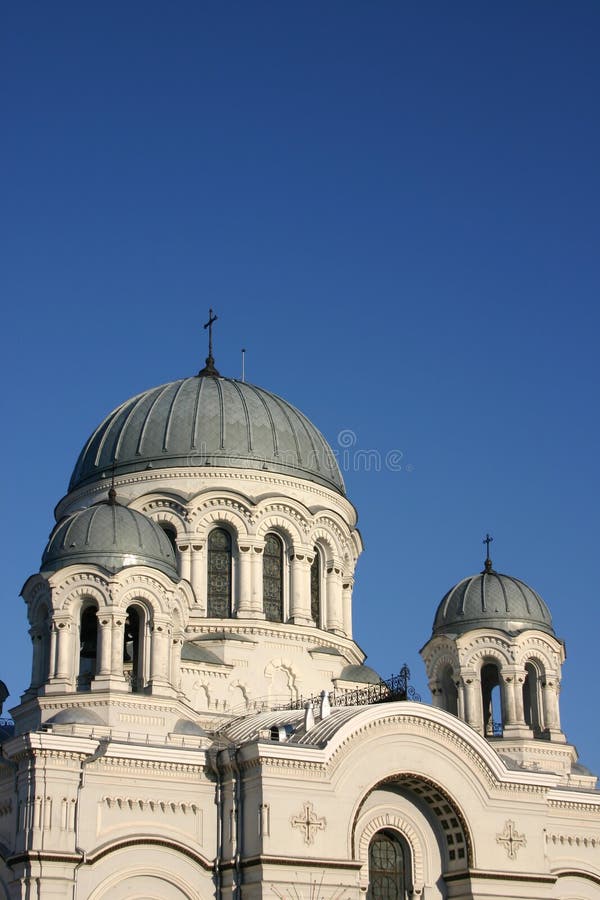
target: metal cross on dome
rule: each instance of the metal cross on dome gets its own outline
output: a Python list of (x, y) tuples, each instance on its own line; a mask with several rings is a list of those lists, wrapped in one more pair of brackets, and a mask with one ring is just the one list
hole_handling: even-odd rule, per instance
[(482, 543), (486, 544), (486, 556), (484, 572), (492, 572), (492, 561), (490, 557), (490, 544), (494, 541), (493, 537), (486, 533), (486, 537), (483, 539)]
[(209, 312), (209, 319), (203, 326), (205, 330), (208, 329), (209, 335), (208, 357), (206, 359), (206, 367), (199, 372), (200, 376), (212, 375), (213, 376), (220, 376), (214, 365), (212, 334), (212, 327), (218, 318), (210, 307)]
[(212, 325), (218, 318), (213, 312), (212, 307), (209, 310), (209, 318), (208, 322), (203, 325), (204, 329), (208, 328), (209, 332), (209, 357), (212, 357)]

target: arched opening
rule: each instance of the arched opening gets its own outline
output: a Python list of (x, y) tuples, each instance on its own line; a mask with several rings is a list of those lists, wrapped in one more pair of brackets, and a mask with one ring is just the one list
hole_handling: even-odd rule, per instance
[(125, 678), (133, 693), (142, 693), (145, 684), (144, 671), (144, 637), (145, 617), (142, 610), (136, 606), (127, 607), (124, 632), (123, 668)]
[(532, 729), (535, 737), (541, 736), (543, 729), (541, 691), (541, 678), (537, 667), (533, 662), (529, 661), (525, 667), (526, 676), (523, 685), (523, 701), (525, 720), (526, 724)]
[(77, 690), (90, 690), (92, 681), (95, 676), (96, 672), (98, 637), (98, 629), (97, 610), (95, 606), (87, 605), (81, 610), (79, 629), (79, 661), (77, 683)]
[(498, 665), (494, 662), (489, 662), (484, 664), (481, 670), (481, 681), (484, 733), (488, 737), (494, 736), (498, 737), (502, 736), (504, 719), (503, 714), (500, 684), (500, 674)]
[(207, 617), (212, 618), (230, 618), (232, 614), (232, 543), (231, 536), (225, 528), (215, 528), (210, 533), (208, 539), (207, 580)]
[(449, 664), (443, 669), (441, 680), (441, 685), (443, 693), (444, 703), (444, 709), (458, 717), (458, 691), (454, 680), (452, 668)]
[(319, 549), (315, 545), (314, 550), (314, 558), (311, 565), (310, 576), (311, 604), (311, 617), (317, 627), (322, 627), (322, 623), (321, 619), (322, 615), (321, 594), (321, 575), (322, 569)]
[(283, 542), (278, 535), (270, 533), (266, 536), (263, 558), (263, 608), (267, 621), (283, 622)]
[(177, 536), (177, 532), (175, 527), (169, 523), (162, 523), (161, 521), (160, 526), (163, 531), (168, 539), (171, 545), (174, 555), (176, 561), (178, 559)]
[(43, 603), (38, 609), (32, 624), (30, 631), (33, 652), (32, 665), (31, 688), (35, 690), (47, 681), (50, 673), (50, 618), (47, 606)]
[(409, 896), (410, 884), (410, 857), (408, 847), (405, 840), (395, 832), (390, 830), (377, 831), (371, 840), (369, 847), (369, 885), (367, 897), (371, 900), (404, 900)]

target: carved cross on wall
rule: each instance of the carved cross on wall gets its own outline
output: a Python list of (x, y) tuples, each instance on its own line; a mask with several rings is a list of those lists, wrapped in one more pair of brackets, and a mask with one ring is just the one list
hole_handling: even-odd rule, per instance
[(311, 801), (304, 802), (303, 813), (299, 816), (292, 816), (291, 821), (292, 826), (304, 829), (304, 839), (305, 843), (310, 845), (314, 842), (315, 832), (319, 830), (324, 830), (326, 826), (326, 819), (317, 817), (314, 812)]
[(497, 842), (504, 844), (507, 854), (510, 859), (515, 859), (520, 848), (526, 845), (527, 841), (525, 835), (517, 833), (514, 821), (507, 819), (503, 833), (497, 835)]

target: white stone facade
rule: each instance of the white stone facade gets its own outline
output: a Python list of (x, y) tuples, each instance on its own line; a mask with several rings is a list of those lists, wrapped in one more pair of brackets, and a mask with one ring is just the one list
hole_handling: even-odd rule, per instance
[[(32, 682), (15, 711), (16, 734), (4, 740), (0, 776), (0, 897), (78, 900), (257, 898), (356, 900), (360, 897), (600, 899), (600, 794), (560, 727), (559, 688), (565, 649), (555, 636), (532, 628), (513, 634), (483, 627), (457, 635), (435, 635), (423, 649), (434, 704), (403, 701), (357, 705), (338, 704), (375, 680), (352, 636), (352, 584), (361, 545), (354, 507), (340, 492), (306, 479), (257, 469), (207, 465), (143, 470), (115, 477), (116, 501), (166, 529), (177, 550), (178, 580), (132, 557), (115, 572), (82, 560), (31, 576), (24, 588), (33, 647)], [(210, 536), (215, 528), (227, 534), (229, 615), (210, 616)], [(59, 521), (106, 498), (107, 481), (99, 479), (68, 494), (56, 509)], [(487, 727), (484, 666), (497, 666), (503, 733)], [(269, 536), (276, 536), (281, 553), (274, 565), (278, 615), (267, 614), (268, 577), (265, 550)], [(326, 696), (304, 710), (303, 699)], [(386, 868), (393, 856), (403, 873)]]

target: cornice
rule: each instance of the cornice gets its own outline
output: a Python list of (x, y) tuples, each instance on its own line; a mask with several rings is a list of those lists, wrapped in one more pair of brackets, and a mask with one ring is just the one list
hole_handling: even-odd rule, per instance
[[(343, 511), (342, 516), (351, 514), (352, 519), (351, 528), (356, 526), (356, 511), (353, 505), (344, 495), (308, 480), (303, 480), (275, 473), (261, 472), (250, 468), (228, 469), (224, 467), (203, 467), (164, 468), (120, 475), (115, 479), (115, 489), (119, 489), (142, 484), (155, 485), (172, 481), (182, 481), (194, 479), (202, 484), (202, 488), (193, 492), (179, 490), (179, 497), (191, 500), (204, 490), (214, 490), (214, 482), (242, 482), (271, 488), (276, 487), (282, 489), (283, 495), (291, 490), (309, 494), (335, 508)], [(88, 499), (91, 504), (98, 496), (106, 494), (107, 480), (99, 479), (66, 495), (57, 504), (56, 515), (60, 517), (68, 509), (74, 508)], [(160, 489), (155, 486), (151, 490), (159, 494)]]
[(280, 641), (284, 639), (289, 642), (346, 651), (348, 655), (347, 660), (360, 664), (365, 660), (365, 655), (358, 645), (352, 639), (333, 635), (320, 629), (301, 625), (270, 624), (263, 620), (255, 621), (240, 619), (218, 620), (211, 624), (203, 624), (204, 620), (197, 620), (187, 626), (185, 632), (186, 636), (191, 635), (230, 634), (233, 640), (237, 634), (257, 637), (257, 642), (264, 643), (264, 637)]

